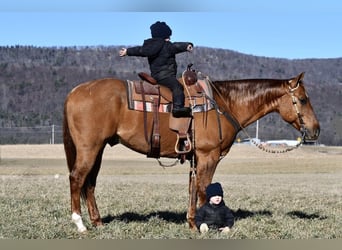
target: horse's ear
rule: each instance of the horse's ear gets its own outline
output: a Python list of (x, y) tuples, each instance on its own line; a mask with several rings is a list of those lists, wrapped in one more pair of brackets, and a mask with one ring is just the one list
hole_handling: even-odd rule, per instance
[(289, 80), (289, 84), (291, 88), (295, 88), (298, 84), (298, 82), (302, 81), (304, 77), (305, 72), (300, 73), (298, 76), (297, 76)]
[(300, 73), (298, 77), (298, 81), (302, 81), (304, 77), (305, 73), (306, 72), (301, 72), (303, 73)]

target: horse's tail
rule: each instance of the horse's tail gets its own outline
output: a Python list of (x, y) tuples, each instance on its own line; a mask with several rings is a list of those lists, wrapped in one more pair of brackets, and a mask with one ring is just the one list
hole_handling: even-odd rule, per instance
[(66, 104), (65, 102), (64, 108), (63, 127), (63, 138), (64, 148), (66, 156), (67, 163), (69, 171), (70, 172), (71, 172), (75, 163), (76, 157), (76, 148), (71, 136), (69, 129)]

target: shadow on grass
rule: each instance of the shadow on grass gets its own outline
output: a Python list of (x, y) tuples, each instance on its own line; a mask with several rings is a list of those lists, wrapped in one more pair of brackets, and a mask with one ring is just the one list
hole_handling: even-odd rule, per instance
[(272, 216), (272, 212), (271, 212), (267, 210), (251, 211), (239, 209), (237, 211), (233, 211), (233, 216), (234, 214), (235, 221), (248, 218), (259, 216), (263, 216), (270, 217)]
[(285, 214), (287, 215), (294, 219), (296, 218), (303, 219), (307, 219), (311, 220), (313, 219), (324, 220), (328, 218), (325, 216), (321, 216), (317, 213), (314, 213), (310, 214), (300, 211), (292, 211)]
[(175, 223), (180, 224), (186, 222), (186, 212), (182, 212), (178, 213), (179, 212), (162, 211), (158, 211), (160, 212), (155, 212), (147, 214), (140, 214), (132, 212), (127, 212), (117, 216), (107, 215), (106, 217), (102, 218), (103, 223), (107, 224), (115, 220), (117, 220), (127, 222), (131, 222), (135, 221), (142, 222), (148, 221), (149, 219), (153, 217), (157, 217), (166, 221)]
[[(107, 224), (113, 222), (111, 221), (117, 220), (127, 222), (131, 222), (135, 221), (142, 222), (148, 221), (151, 217), (157, 217), (166, 221), (178, 224), (182, 224), (186, 222), (186, 212), (159, 211), (160, 212), (155, 212), (147, 214), (140, 214), (132, 212), (127, 212), (116, 216), (108, 215), (102, 218), (103, 223)], [(251, 211), (238, 209), (237, 211), (232, 211), (235, 218), (235, 221), (251, 217), (260, 216), (266, 216), (271, 217), (272, 213), (266, 210), (258, 211)]]

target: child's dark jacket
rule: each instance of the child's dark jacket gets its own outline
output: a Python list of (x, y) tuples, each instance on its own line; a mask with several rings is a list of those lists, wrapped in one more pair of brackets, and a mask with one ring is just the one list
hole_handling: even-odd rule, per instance
[(211, 204), (208, 202), (198, 209), (196, 213), (195, 220), (197, 228), (199, 228), (202, 223), (206, 223), (207, 224), (209, 228), (213, 228), (217, 229), (219, 228), (228, 226), (230, 229), (234, 224), (234, 217), (232, 212), (225, 204), (223, 200), (222, 200), (220, 204), (217, 205)]
[(176, 42), (172, 43), (163, 39), (159, 38), (152, 38), (145, 40), (142, 46), (131, 47), (127, 49), (127, 56), (137, 56), (148, 57), (148, 61), (150, 66), (151, 76), (158, 81), (170, 77), (176, 77), (177, 71), (177, 65), (175, 55), (182, 52), (186, 52), (188, 45), (193, 43), (187, 42)]

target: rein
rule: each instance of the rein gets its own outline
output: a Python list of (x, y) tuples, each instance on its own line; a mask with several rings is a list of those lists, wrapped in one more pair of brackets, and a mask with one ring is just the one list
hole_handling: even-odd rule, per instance
[[(304, 122), (301, 114), (297, 105), (297, 101), (294, 95), (294, 91), (298, 89), (300, 83), (298, 82), (295, 88), (291, 88), (289, 85), (289, 92), (287, 92), (291, 95), (292, 101), (293, 106), (294, 104), (295, 111), (300, 122), (301, 128), (300, 127), (301, 136), (301, 140), (297, 145), (283, 149), (279, 150), (267, 148), (264, 144), (258, 142), (251, 138), (245, 129), (234, 116), (231, 112), (223, 111), (221, 110), (216, 101), (208, 96), (206, 96), (214, 106), (217, 113), (218, 126), (219, 132), (220, 141), (222, 141), (222, 129), (220, 120), (219, 115), (223, 115), (231, 124), (234, 128), (236, 132), (243, 131), (244, 133), (257, 148), (265, 152), (270, 153), (286, 153), (298, 148), (303, 144), (306, 133), (305, 123)], [(209, 78), (208, 76), (205, 76), (206, 79), (212, 87), (216, 92), (225, 105), (225, 109), (229, 111), (229, 107), (227, 103), (223, 97), (220, 92)], [(191, 176), (193, 179), (196, 175), (196, 165), (194, 161), (194, 157), (191, 157)], [(160, 166), (164, 167), (172, 167), (178, 164), (179, 158), (174, 162), (167, 165), (163, 163), (158, 159), (157, 160)], [(194, 142), (194, 131), (192, 128), (193, 134), (193, 144)]]

